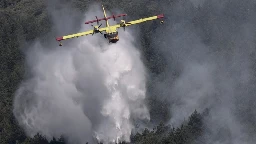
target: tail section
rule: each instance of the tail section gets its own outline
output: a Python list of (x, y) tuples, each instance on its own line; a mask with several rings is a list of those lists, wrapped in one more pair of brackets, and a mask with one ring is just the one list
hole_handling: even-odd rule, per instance
[(108, 18), (107, 20), (106, 12), (103, 5), (102, 4), (102, 8), (104, 13), (104, 18), (106, 21), (106, 27), (109, 27)]

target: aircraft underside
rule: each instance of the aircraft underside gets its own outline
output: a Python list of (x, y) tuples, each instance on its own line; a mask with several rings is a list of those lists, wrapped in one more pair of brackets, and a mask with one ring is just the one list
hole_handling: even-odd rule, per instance
[(104, 34), (104, 37), (109, 40), (109, 43), (117, 43), (115, 42), (119, 41), (118, 35), (113, 36), (106, 34)]

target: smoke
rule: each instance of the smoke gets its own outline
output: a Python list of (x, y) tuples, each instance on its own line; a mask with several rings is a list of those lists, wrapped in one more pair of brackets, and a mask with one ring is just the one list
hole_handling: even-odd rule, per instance
[[(49, 140), (53, 137), (59, 137), (62, 135), (67, 138), (70, 143), (76, 143), (95, 142), (95, 138), (103, 142), (110, 142), (118, 139), (126, 141), (130, 141), (130, 134), (133, 127), (132, 119), (138, 120), (149, 119), (149, 114), (147, 108), (144, 104), (145, 94), (145, 74), (144, 67), (140, 59), (140, 54), (134, 45), (136, 36), (128, 29), (125, 31), (119, 30), (120, 41), (115, 44), (109, 44), (107, 40), (103, 38), (103, 35), (97, 34), (76, 39), (64, 41), (62, 47), (57, 46), (50, 49), (37, 42), (26, 52), (26, 61), (28, 66), (29, 78), (23, 81), (16, 93), (14, 101), (14, 114), (17, 119), (26, 132), (31, 137), (37, 133), (44, 134)], [(56, 28), (57, 21), (62, 21), (64, 26), (59, 25), (64, 32), (76, 27), (76, 23), (71, 23), (74, 13), (59, 16), (51, 15)], [(98, 5), (93, 5), (86, 13), (80, 31), (85, 31), (90, 26), (84, 26), (84, 22), (94, 18), (95, 15), (102, 15), (102, 11)], [(65, 19), (69, 19), (69, 22), (65, 23)], [(62, 11), (60, 6), (58, 13)], [(70, 23), (70, 27), (66, 27), (68, 23)], [(65, 35), (70, 33), (61, 33)]]
[(166, 20), (165, 24), (161, 29), (159, 27), (155, 37), (160, 39), (153, 39), (155, 49), (161, 53), (166, 64), (164, 71), (154, 78), (154, 91), (161, 95), (157, 95), (158, 99), (169, 101), (171, 118), (169, 123), (175, 126), (179, 125), (196, 109), (202, 113), (207, 107), (210, 111), (204, 122), (206, 128), (202, 137), (200, 138), (203, 143), (222, 144), (229, 144), (254, 143), (256, 126), (255, 125), (256, 116), (255, 93), (255, 60), (256, 46), (255, 35), (256, 13), (255, 9), (256, 5), (255, 1), (249, 0), (242, 1), (238, 0), (226, 1), (225, 0), (191, 1), (182, 0), (180, 1), (174, 1), (170, 4), (168, 9), (165, 7), (169, 4), (164, 3)]
[(206, 0), (190, 0), (192, 4), (196, 7), (199, 7), (203, 5)]

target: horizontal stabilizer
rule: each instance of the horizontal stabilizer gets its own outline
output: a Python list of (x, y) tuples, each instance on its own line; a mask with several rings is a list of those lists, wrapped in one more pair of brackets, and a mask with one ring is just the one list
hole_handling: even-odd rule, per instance
[(115, 18), (122, 17), (122, 16), (126, 16), (128, 14), (121, 14), (117, 15), (113, 15), (105, 18), (100, 18), (99, 20), (96, 16), (96, 20), (93, 20), (85, 22), (85, 24), (88, 24), (101, 21), (103, 20), (107, 21), (106, 20), (113, 18), (115, 21)]

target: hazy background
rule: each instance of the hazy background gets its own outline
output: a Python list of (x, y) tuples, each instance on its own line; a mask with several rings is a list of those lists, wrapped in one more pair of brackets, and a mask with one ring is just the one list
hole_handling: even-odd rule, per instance
[[(106, 142), (114, 141), (118, 139), (128, 141), (130, 141), (130, 137), (131, 131), (134, 126), (131, 120), (150, 119), (148, 110), (144, 103), (145, 95), (145, 73), (143, 64), (140, 59), (140, 54), (133, 44), (136, 35), (129, 30), (124, 31), (120, 32), (120, 41), (116, 44), (110, 45), (107, 39), (104, 39), (103, 35), (97, 34), (93, 36), (81, 37), (81, 38), (63, 42), (64, 47), (58, 47), (58, 42), (50, 49), (37, 42), (26, 51), (26, 59), (30, 75), (29, 79), (23, 82), (16, 94), (14, 106), (14, 114), (26, 131), (28, 135), (32, 136), (38, 132), (47, 136), (48, 139), (62, 135), (67, 136), (71, 143), (78, 143), (93, 142), (93, 137), (101, 141)], [(54, 11), (50, 7), (49, 10), (52, 14), (53, 21), (64, 36), (68, 34), (70, 27), (77, 25), (71, 21), (76, 19), (75, 13), (66, 13), (68, 6), (64, 6)], [(100, 5), (92, 5), (90, 9), (86, 12), (79, 31), (89, 30), (91, 27), (82, 23), (94, 18), (95, 14), (100, 16), (102, 12)], [(65, 15), (56, 16), (59, 13), (65, 13)], [(64, 24), (57, 25), (61, 20)]]
[[(37, 41), (27, 53), (27, 61), (30, 72), (33, 76), (22, 84), (17, 93), (15, 101), (14, 114), (30, 135), (40, 132), (49, 136), (58, 136), (63, 133), (70, 136), (70, 140), (77, 139), (82, 142), (91, 138), (96, 135), (103, 140), (112, 140), (122, 136), (127, 140), (133, 127), (142, 119), (150, 119), (150, 123), (142, 127), (148, 127), (161, 121), (176, 127), (180, 125), (195, 109), (209, 114), (204, 118), (205, 129), (203, 134), (196, 143), (223, 144), (253, 144), (256, 130), (255, 122), (256, 118), (255, 103), (255, 57), (256, 1), (250, 0), (176, 0), (164, 1), (160, 0), (157, 4), (158, 10), (165, 14), (165, 23), (159, 27), (159, 22), (126, 28), (126, 32), (120, 29), (120, 39), (119, 43), (109, 46), (107, 41), (101, 35), (89, 36), (64, 42), (64, 47), (56, 47), (57, 43), (53, 39), (47, 47)], [(84, 21), (91, 19), (96, 15), (102, 15), (99, 5), (89, 10), (84, 14), (70, 7), (66, 4), (57, 4), (53, 2), (47, 6), (51, 14), (54, 26), (51, 35), (60, 34), (60, 35), (72, 33), (84, 30), (91, 27), (84, 28)], [(128, 11), (134, 11), (130, 19), (149, 16), (152, 12), (148, 9), (139, 9), (132, 5)], [(142, 0), (140, 3), (150, 5), (153, 1)], [(140, 41), (144, 47), (140, 48)]]
[(230, 0), (192, 0), (188, 1), (182, 0), (173, 3), (167, 7), (168, 3), (163, 3), (164, 13), (168, 18), (163, 27), (160, 27), (152, 40), (154, 47), (162, 54), (162, 59), (166, 65), (163, 71), (155, 77), (151, 78), (154, 83), (154, 91), (160, 95), (154, 95), (159, 99), (168, 100), (170, 105), (169, 109), (171, 117), (169, 123), (175, 126), (180, 124), (196, 109), (202, 112), (208, 109), (210, 114), (205, 120), (206, 127), (205, 134), (202, 139), (205, 143), (224, 144), (233, 143), (231, 144), (254, 143), (256, 114), (255, 95), (255, 46), (256, 2), (251, 0), (240, 1), (236, 0), (228, 1)]

